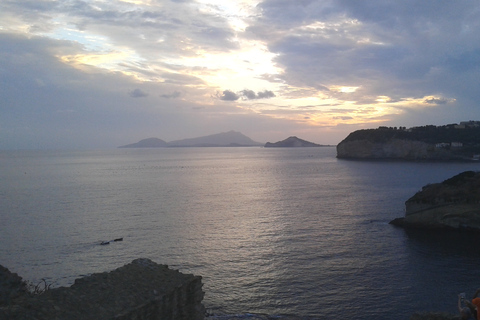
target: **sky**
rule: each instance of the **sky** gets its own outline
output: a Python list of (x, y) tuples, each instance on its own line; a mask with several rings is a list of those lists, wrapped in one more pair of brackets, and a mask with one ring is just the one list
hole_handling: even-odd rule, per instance
[(477, 109), (480, 98), (480, 0), (267, 0), (263, 1), (245, 0), (0, 0), (0, 149), (58, 149), (113, 148), (154, 136), (167, 142), (236, 130), (259, 142), (276, 142), (291, 136), (322, 144), (337, 144), (352, 131), (383, 126), (402, 126), (441, 125), (480, 119)]

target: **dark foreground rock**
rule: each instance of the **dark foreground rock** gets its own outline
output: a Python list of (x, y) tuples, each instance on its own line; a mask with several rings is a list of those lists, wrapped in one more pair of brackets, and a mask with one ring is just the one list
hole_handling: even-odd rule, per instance
[(420, 228), (480, 231), (480, 172), (466, 171), (455, 176), (440, 183), (430, 184), (425, 186), (405, 203), (406, 212), (404, 217), (393, 220), (390, 223), (398, 226)]
[(159, 265), (148, 259), (136, 259), (131, 263), (110, 272), (100, 273), (83, 278), (77, 279), (71, 287), (62, 287), (48, 290), (39, 295), (19, 295), (14, 299), (9, 299), (8, 303), (0, 306), (0, 319), (63, 319), (68, 320), (104, 319), (127, 320), (125, 319), (154, 320), (166, 319), (195, 320), (204, 319), (205, 310), (201, 302), (204, 295), (200, 276), (189, 275), (183, 274), (176, 270), (169, 269), (167, 265)]
[(27, 295), (28, 291), (26, 283), (22, 279), (21, 277), (14, 273), (12, 273), (6, 268), (0, 265), (0, 307), (8, 305), (14, 300)]

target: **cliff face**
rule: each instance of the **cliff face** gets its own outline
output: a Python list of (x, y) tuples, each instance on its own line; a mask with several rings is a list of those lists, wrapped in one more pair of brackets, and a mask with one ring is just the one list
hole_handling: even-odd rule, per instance
[(419, 141), (395, 139), (396, 138), (381, 142), (366, 140), (343, 141), (337, 145), (337, 158), (354, 159), (391, 159), (414, 160), (447, 160), (460, 159), (459, 157), (444, 149), (436, 149), (434, 145)]
[(405, 202), (405, 207), (406, 213), (404, 218), (395, 219), (392, 224), (409, 227), (427, 228), (467, 229), (480, 231), (480, 172), (467, 171), (458, 175), (439, 183), (428, 185)]
[(480, 205), (463, 203), (458, 204), (454, 203), (447, 203), (431, 205), (419, 205), (416, 203), (406, 203), (406, 215), (404, 219), (405, 223), (412, 226), (430, 228), (444, 228), (480, 230)]

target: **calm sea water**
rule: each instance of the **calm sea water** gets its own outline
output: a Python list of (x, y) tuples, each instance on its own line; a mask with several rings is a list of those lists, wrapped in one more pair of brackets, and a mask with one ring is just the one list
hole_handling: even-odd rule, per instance
[[(388, 225), (389, 221), (404, 214), (404, 202), (425, 184), (441, 181), (465, 170), (479, 170), (480, 163), (423, 163), (348, 161), (335, 159), (336, 148), (275, 149), (257, 148), (168, 148), (164, 149), (126, 149), (95, 151), (0, 151), (0, 263), (33, 283), (43, 278), (55, 286), (69, 285), (79, 276), (111, 270), (142, 256), (188, 273), (203, 276), (205, 294), (204, 304), (214, 318), (228, 319), (236, 315), (254, 319), (258, 314), (305, 319), (407, 319), (415, 311), (445, 311), (455, 313), (457, 293), (464, 292), (471, 295), (480, 284), (480, 252), (477, 248), (478, 238), (470, 234), (410, 232)], [(123, 237), (124, 241), (101, 246), (100, 241)]]

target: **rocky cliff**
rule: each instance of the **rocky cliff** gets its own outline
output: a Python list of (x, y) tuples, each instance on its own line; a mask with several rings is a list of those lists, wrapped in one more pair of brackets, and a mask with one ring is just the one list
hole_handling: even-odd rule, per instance
[(76, 280), (72, 286), (67, 288), (63, 287), (47, 290), (43, 293), (34, 295), (25, 292), (24, 287), (19, 281), (18, 276), (2, 269), (0, 275), (0, 319), (34, 319), (38, 320), (57, 319), (69, 319), (87, 320), (106, 319), (125, 320), (129, 319), (148, 320), (199, 320), (204, 319), (205, 311), (201, 303), (203, 296), (201, 277), (181, 273), (175, 270), (170, 269), (165, 265), (159, 265), (148, 259), (136, 259), (131, 263), (110, 272), (100, 273)]
[(418, 127), (407, 129), (405, 127), (395, 128), (380, 127), (377, 129), (372, 129), (358, 130), (351, 133), (342, 141), (337, 146), (337, 157), (348, 159), (394, 159), (414, 161), (422, 160), (431, 161), (471, 160), (480, 158), (480, 122), (473, 122), (463, 126), (454, 124), (443, 126), (430, 126)]
[(430, 184), (426, 186), (405, 202), (405, 217), (399, 218), (392, 221), (392, 224), (406, 227), (448, 229), (464, 229), (480, 231), (480, 172), (466, 171), (440, 183)]
[(367, 140), (344, 141), (337, 145), (337, 158), (362, 159), (394, 159), (417, 160), (425, 160), (443, 158), (448, 159), (449, 155), (442, 151), (436, 152), (433, 146), (421, 141), (416, 141), (395, 139), (391, 139), (384, 142), (378, 142)]
[(473, 160), (471, 157), (453, 152), (450, 150), (436, 147), (435, 145), (420, 141), (395, 139), (391, 139), (384, 142), (376, 142), (368, 140), (359, 140), (343, 142), (337, 145), (337, 157), (347, 159), (375, 159), (419, 161), (449, 161), (456, 160), (460, 161)]

